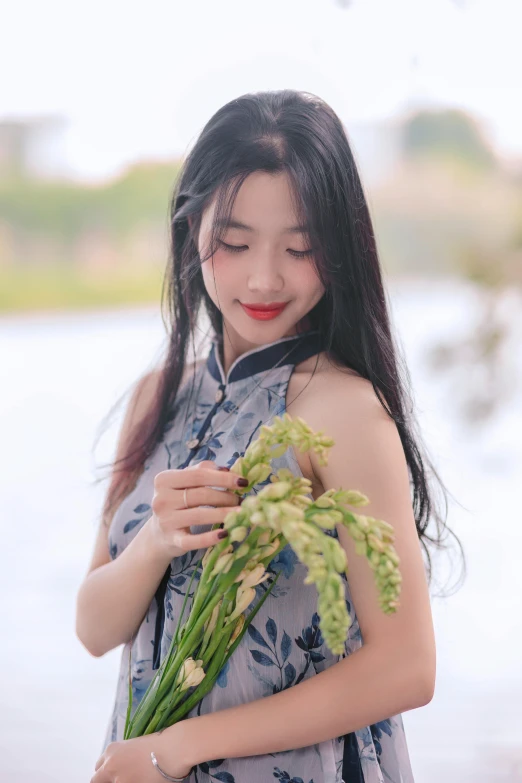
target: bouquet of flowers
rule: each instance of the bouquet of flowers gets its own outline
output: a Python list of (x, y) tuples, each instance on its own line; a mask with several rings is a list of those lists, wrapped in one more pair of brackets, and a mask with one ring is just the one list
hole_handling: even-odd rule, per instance
[[(347, 567), (346, 554), (338, 540), (324, 532), (340, 523), (345, 526), (354, 540), (357, 554), (366, 557), (375, 577), (381, 609), (387, 614), (397, 611), (401, 584), (398, 556), (393, 546), (394, 528), (384, 521), (356, 513), (350, 507), (366, 506), (368, 498), (358, 491), (329, 489), (315, 500), (309, 497), (311, 481), (283, 468), (273, 474), (270, 460), (281, 456), (290, 445), (304, 452), (313, 449), (322, 465), (327, 465), (327, 451), (334, 443), (333, 439), (311, 429), (301, 417), (292, 418), (287, 413), (261, 428), (259, 436), (233, 465), (230, 470), (248, 479), (248, 486), (235, 491), (245, 494), (258, 483), (265, 482), (265, 486), (256, 494), (245, 498), (241, 505), (230, 510), (223, 523), (230, 536), (206, 550), (192, 575), (171, 645), (132, 718), (132, 679), (129, 665), (129, 698), (124, 735), (128, 739), (159, 731), (182, 719), (212, 688), (221, 670), (240, 642), (248, 627), (278, 579), (280, 571), (249, 614), (244, 616), (256, 596), (255, 587), (270, 576), (266, 569), (272, 560), (288, 543), (308, 570), (304, 584), (316, 583), (321, 630), (326, 644), (334, 654), (342, 654), (351, 619), (347, 611), (342, 577)], [(202, 568), (188, 618), (181, 623), (194, 574)]]

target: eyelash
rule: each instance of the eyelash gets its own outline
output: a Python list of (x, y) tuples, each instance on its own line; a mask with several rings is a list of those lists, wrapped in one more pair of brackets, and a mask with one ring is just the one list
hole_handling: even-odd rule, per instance
[[(247, 248), (247, 246), (236, 246), (230, 245), (226, 243), (221, 240), (219, 240), (222, 247), (226, 250), (230, 252), (236, 253), (241, 252)], [(297, 258), (304, 258), (312, 255), (312, 250), (304, 251), (298, 251), (288, 250), (292, 255)]]

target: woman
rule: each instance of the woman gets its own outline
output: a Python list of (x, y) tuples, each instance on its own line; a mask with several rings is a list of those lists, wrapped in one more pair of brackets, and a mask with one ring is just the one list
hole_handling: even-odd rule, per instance
[[(161, 368), (141, 378), (126, 415), (93, 559), (78, 596), (77, 634), (90, 652), (98, 656), (124, 643), (114, 709), (91, 783), (153, 783), (162, 779), (196, 782), (259, 783), (270, 780), (318, 783), (409, 783), (413, 780), (401, 712), (427, 704), (434, 694), (435, 645), (426, 572), (422, 556), (429, 519), (436, 521), (438, 536), (428, 539), (440, 545), (443, 523), (434, 509), (422, 458), (392, 336), (373, 229), (360, 180), (343, 126), (332, 109), (314, 95), (285, 90), (245, 95), (225, 105), (210, 119), (183, 165), (171, 206), (172, 252), (164, 293), (170, 316), (168, 352)], [(209, 694), (179, 723), (159, 733), (122, 741), (128, 698), (128, 666), (132, 668), (133, 710), (138, 704), (170, 644), (192, 571), (204, 552), (226, 532), (208, 526), (220, 522), (238, 502), (236, 476), (227, 471), (256, 436), (259, 427), (286, 411), (336, 439), (325, 467), (313, 455), (290, 450), (273, 463), (311, 479), (314, 498), (330, 487), (358, 489), (371, 499), (364, 512), (392, 523), (403, 577), (400, 609), (392, 616), (379, 609), (372, 572), (343, 527), (333, 532), (347, 552), (346, 601), (352, 621), (343, 656), (332, 655), (318, 630), (316, 586), (302, 584), (306, 573), (288, 545), (271, 563), (271, 572), (284, 572)], [(210, 322), (211, 347), (201, 360), (187, 363), (189, 337), (194, 342), (201, 308)]]

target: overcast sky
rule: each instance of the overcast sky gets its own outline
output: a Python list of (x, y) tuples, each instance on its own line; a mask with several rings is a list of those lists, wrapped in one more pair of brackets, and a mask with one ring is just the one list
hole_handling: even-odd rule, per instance
[(465, 107), (477, 115), (501, 155), (522, 154), (522, 48), (520, 44), (522, 4), (517, 0), (354, 0), (345, 9), (335, 0), (266, 0), (254, 3), (243, 0), (133, 0), (90, 0), (89, 4), (74, 0), (16, 0), (4, 8), (0, 37), (0, 119), (64, 114), (68, 121), (65, 155), (72, 171), (89, 179), (114, 174), (127, 163), (145, 157), (171, 157), (185, 152), (212, 113), (229, 100), (247, 91), (288, 87), (315, 92), (330, 103), (346, 125), (390, 118), (415, 100), (424, 105)]

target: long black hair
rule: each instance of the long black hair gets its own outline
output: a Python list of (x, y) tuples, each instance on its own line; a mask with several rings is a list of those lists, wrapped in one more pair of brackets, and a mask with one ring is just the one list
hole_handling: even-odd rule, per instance
[[(244, 180), (254, 172), (287, 173), (298, 219), (307, 229), (317, 273), (326, 290), (321, 300), (309, 311), (310, 327), (321, 331), (327, 353), (338, 363), (352, 369), (370, 381), (383, 407), (396, 423), (409, 470), (414, 515), (419, 538), (425, 552), (428, 581), (432, 582), (432, 561), (427, 543), (443, 549), (445, 536), (450, 533), (460, 545), (465, 569), (464, 551), (456, 535), (446, 526), (448, 492), (421, 445), (411, 396), (409, 372), (392, 336), (387, 300), (372, 222), (363, 189), (344, 126), (330, 106), (314, 94), (286, 89), (245, 94), (225, 104), (208, 121), (182, 165), (170, 204), (170, 255), (163, 282), (161, 310), (169, 338), (155, 397), (146, 418), (134, 427), (126, 456), (111, 465), (116, 471), (103, 508), (103, 518), (108, 521), (121, 499), (132, 489), (148, 455), (154, 450), (171, 418), (175, 400), (186, 365), (189, 344), (194, 345), (202, 307), (215, 334), (222, 336), (223, 317), (209, 296), (204, 285), (197, 242), (202, 213), (215, 197), (216, 205), (209, 246), (209, 258), (223, 234), (237, 194)], [(435, 498), (434, 480), (445, 504), (442, 514)], [(427, 531), (431, 522), (433, 533)]]

